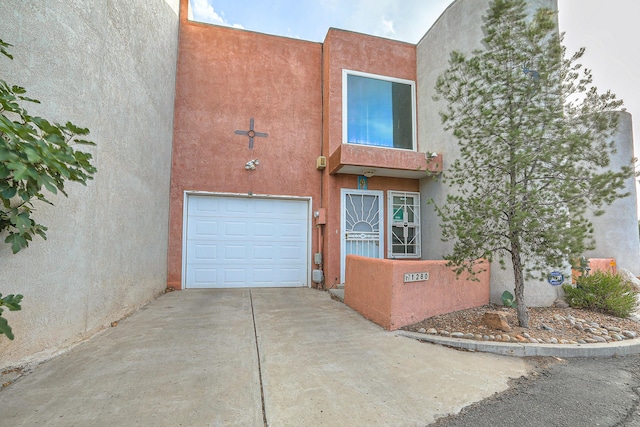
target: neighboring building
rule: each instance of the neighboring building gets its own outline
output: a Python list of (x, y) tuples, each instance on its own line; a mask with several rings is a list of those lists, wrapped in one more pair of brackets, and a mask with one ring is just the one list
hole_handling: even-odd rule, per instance
[[(178, 60), (172, 174), (168, 274), (168, 286), (176, 288), (280, 286), (312, 286), (332, 288), (344, 283), (345, 255), (352, 254), (394, 259), (441, 259), (450, 246), (441, 242), (438, 219), (427, 199), (442, 202), (449, 188), (433, 178), (457, 156), (456, 141), (441, 128), (439, 113), (444, 107), (432, 100), (436, 77), (447, 68), (449, 55), (453, 49), (470, 51), (480, 47), (482, 18), (490, 1), (458, 0), (451, 5), (417, 45), (330, 28), (322, 44), (187, 21), (187, 0), (182, 1)], [(557, 297), (557, 289), (539, 281), (527, 285), (527, 298), (532, 305), (548, 305)], [(514, 287), (508, 273), (492, 268), (492, 299), (499, 302), (502, 291)], [(635, 249), (625, 267), (638, 268), (638, 230), (634, 220), (632, 230), (624, 230)], [(556, 0), (530, 1), (531, 12), (541, 6), (557, 10)], [(597, 224), (603, 230), (619, 226), (614, 220)], [(620, 144), (631, 146), (630, 134), (620, 139)], [(623, 256), (609, 249), (599, 256)]]
[(0, 59), (0, 77), (9, 83), (26, 87), (28, 96), (41, 100), (41, 104), (24, 104), (30, 114), (64, 123), (68, 120), (91, 131), (89, 138), (98, 144), (91, 149), (98, 172), (86, 187), (72, 183), (66, 186), (69, 197), (47, 196), (55, 205), (35, 204), (37, 220), (49, 227), (47, 241), (35, 237), (28, 248), (15, 255), (0, 235), (0, 291), (3, 295), (19, 293), (24, 295), (22, 311), (3, 313), (14, 330), (15, 341), (0, 335), (0, 368), (31, 360), (40, 360), (89, 337), (157, 297), (166, 287), (166, 262), (173, 111), (178, 38), (178, 0), (41, 1), (1, 0), (0, 5), (0, 38), (11, 44), (14, 60)]

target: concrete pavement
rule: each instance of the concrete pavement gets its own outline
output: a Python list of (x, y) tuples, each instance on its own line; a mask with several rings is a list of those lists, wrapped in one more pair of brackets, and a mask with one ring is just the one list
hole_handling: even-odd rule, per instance
[(527, 374), (529, 367), (524, 359), (488, 354), (462, 352), (420, 342), (385, 331), (342, 304), (330, 299), (327, 293), (309, 289), (241, 289), (237, 290), (190, 290), (165, 294), (138, 312), (91, 340), (41, 365), (0, 392), (1, 421), (3, 425), (22, 426), (46, 425), (51, 426), (341, 426), (424, 426), (445, 415), (458, 412), (461, 408), (507, 388), (508, 379)]

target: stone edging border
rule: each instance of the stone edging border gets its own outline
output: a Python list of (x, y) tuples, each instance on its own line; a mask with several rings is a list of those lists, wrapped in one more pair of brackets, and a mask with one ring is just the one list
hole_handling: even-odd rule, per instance
[(391, 332), (395, 335), (414, 339), (423, 342), (427, 342), (449, 347), (474, 351), (491, 353), (501, 355), (521, 357), (540, 356), (568, 358), (585, 357), (606, 357), (623, 356), (635, 354), (640, 354), (640, 339), (634, 339), (604, 343), (582, 344), (547, 344), (483, 341), (438, 336), (400, 330)]

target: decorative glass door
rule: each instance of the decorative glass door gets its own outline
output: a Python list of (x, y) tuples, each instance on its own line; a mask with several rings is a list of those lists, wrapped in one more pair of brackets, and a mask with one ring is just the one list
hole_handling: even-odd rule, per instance
[(341, 242), (341, 282), (344, 283), (345, 277), (345, 264), (346, 256), (350, 254), (376, 258), (384, 258), (383, 221), (383, 193), (379, 191), (359, 190), (352, 190), (342, 189), (342, 203), (341, 226), (342, 235)]
[(420, 219), (420, 200), (419, 193), (411, 192), (406, 192), (388, 191), (389, 231), (388, 258), (420, 258), (421, 254)]

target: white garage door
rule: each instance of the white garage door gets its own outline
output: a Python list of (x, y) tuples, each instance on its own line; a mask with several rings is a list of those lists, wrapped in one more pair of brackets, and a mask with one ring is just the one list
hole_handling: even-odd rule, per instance
[(283, 199), (188, 195), (187, 201), (186, 251), (185, 258), (185, 288), (281, 287), (295, 287), (306, 286), (308, 282), (308, 244), (309, 204), (307, 200), (289, 200)]

